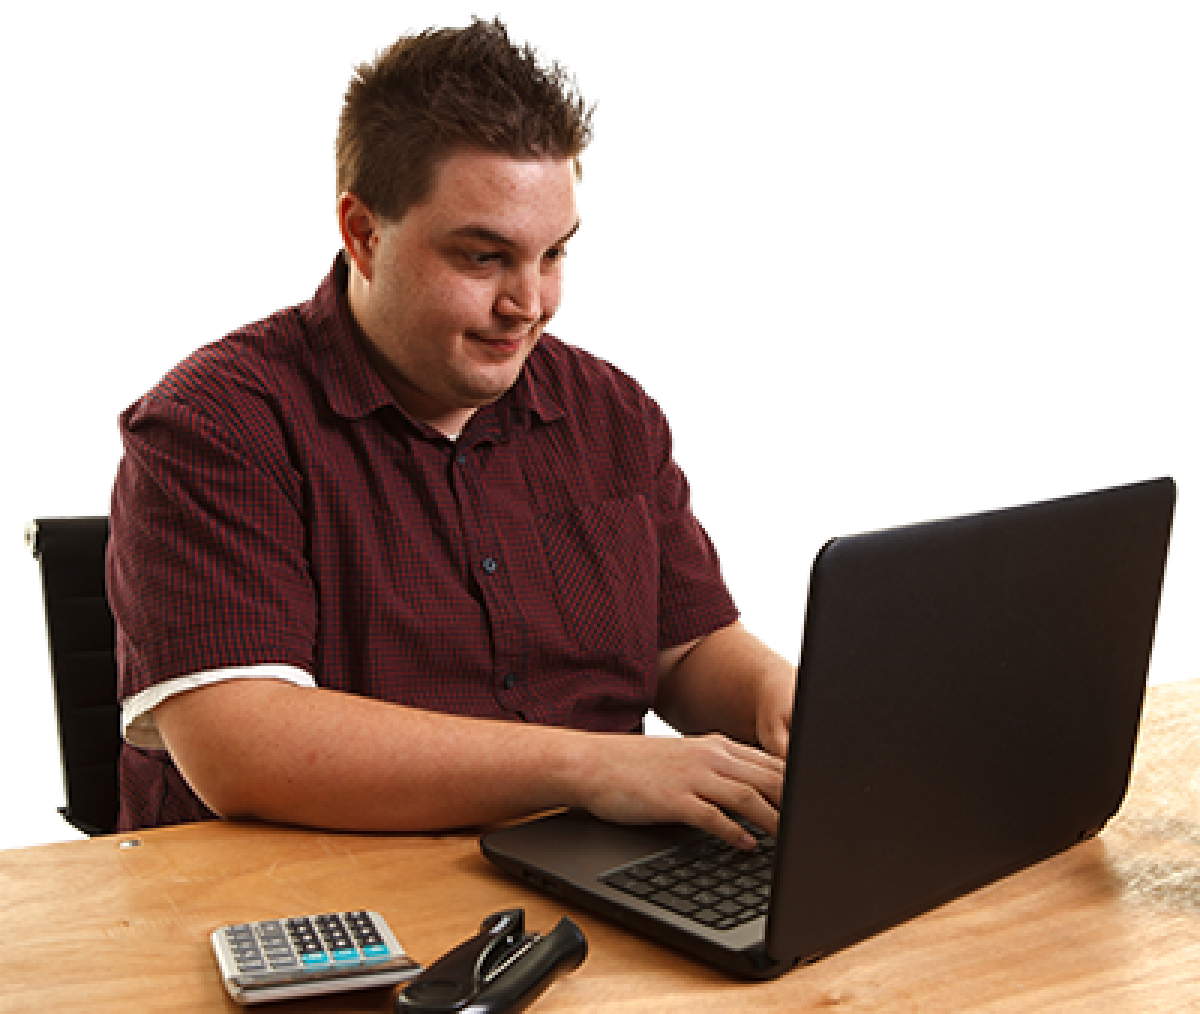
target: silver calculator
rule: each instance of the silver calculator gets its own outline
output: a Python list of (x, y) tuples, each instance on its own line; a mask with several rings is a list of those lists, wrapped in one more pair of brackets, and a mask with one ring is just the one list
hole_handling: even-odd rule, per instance
[(225, 987), (235, 1002), (246, 1004), (323, 995), (373, 987), (389, 986), (417, 977), (423, 968), (406, 954), (382, 916), (377, 912), (360, 910), (283, 918), (225, 926), (213, 932), (210, 939)]

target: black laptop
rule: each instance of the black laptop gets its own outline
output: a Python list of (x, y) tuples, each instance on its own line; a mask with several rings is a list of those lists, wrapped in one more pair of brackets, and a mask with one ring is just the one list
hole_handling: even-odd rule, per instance
[(496, 865), (536, 886), (743, 977), (769, 978), (830, 953), (1094, 836), (1116, 812), (1126, 791), (1140, 716), (1172, 521), (1176, 485), (1166, 478), (1042, 503), (832, 540), (819, 552), (812, 569), (778, 836), (750, 852), (734, 850), (690, 828), (674, 825), (620, 826), (573, 809), (498, 830), (482, 837), (481, 849)]

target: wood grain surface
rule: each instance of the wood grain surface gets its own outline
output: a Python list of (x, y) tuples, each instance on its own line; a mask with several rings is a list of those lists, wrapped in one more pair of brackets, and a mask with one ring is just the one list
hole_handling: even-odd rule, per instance
[[(1150, 689), (1131, 789), (1122, 811), (1099, 838), (770, 983), (743, 983), (500, 876), (479, 854), (474, 835), (402, 837), (347, 835), (250, 824), (221, 822), (0, 852), (0, 1011), (236, 1011), (220, 984), (207, 936), (220, 924), (360, 907), (381, 910), (410, 954), (426, 964), (475, 931), (481, 917), (503, 907), (525, 907), (528, 927), (545, 931), (567, 913), (585, 930), (591, 950), (585, 964), (543, 996), (534, 1009), (544, 1012), (849, 1011), (1200, 1011), (1200, 679)], [(373, 990), (337, 998), (270, 1004), (270, 1011), (389, 1011), (393, 991)]]

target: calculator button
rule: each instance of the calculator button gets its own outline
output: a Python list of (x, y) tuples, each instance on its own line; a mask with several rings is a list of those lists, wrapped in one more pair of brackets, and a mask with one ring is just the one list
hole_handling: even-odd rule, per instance
[(361, 951), (364, 957), (369, 960), (379, 960), (388, 957), (389, 953), (389, 949), (385, 944), (381, 943), (373, 944), (362, 944)]
[(262, 973), (267, 971), (267, 966), (265, 962), (261, 961), (256, 961), (252, 962), (238, 962), (237, 967), (240, 974), (249, 974)]
[(320, 952), (311, 952), (301, 953), (300, 959), (306, 967), (319, 967), (329, 964), (329, 957), (322, 951)]

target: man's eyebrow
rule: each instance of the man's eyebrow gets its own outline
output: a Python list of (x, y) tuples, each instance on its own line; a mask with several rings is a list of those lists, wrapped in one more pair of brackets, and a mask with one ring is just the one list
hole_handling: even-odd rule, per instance
[[(516, 242), (500, 233), (483, 226), (473, 225), (469, 225), (453, 230), (450, 235), (459, 238), (475, 239), (490, 245), (512, 249), (518, 246)], [(581, 220), (577, 219), (571, 229), (564, 235), (556, 241), (554, 245), (561, 245), (573, 237), (580, 227)]]

